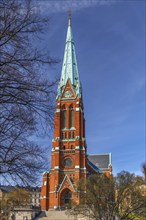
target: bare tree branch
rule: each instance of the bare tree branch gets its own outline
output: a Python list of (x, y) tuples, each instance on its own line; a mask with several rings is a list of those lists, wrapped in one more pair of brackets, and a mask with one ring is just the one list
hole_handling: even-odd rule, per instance
[(41, 17), (40, 15), (35, 13), (31, 0), (23, 0), (25, 1), (13, 0), (6, 1), (4, 0), (0, 0), (0, 171), (5, 181), (12, 182), (14, 181), (20, 184), (31, 184), (35, 183), (39, 176), (46, 166), (45, 161), (45, 153), (41, 146), (36, 145), (30, 138), (37, 131), (47, 125), (47, 129), (51, 129), (53, 125), (54, 106), (55, 94), (54, 88), (56, 87), (57, 80), (51, 81), (45, 72), (43, 75), (43, 67), (56, 64), (58, 60), (51, 57), (49, 54), (43, 53), (36, 48), (35, 43), (40, 33), (44, 32), (45, 28), (49, 23), (49, 19)]
[[(133, 175), (128, 172), (123, 171), (114, 178), (108, 178), (104, 175), (91, 175), (87, 180), (86, 185), (81, 181), (78, 189), (80, 193), (83, 192), (81, 198), (80, 204), (72, 204), (68, 208), (68, 212), (72, 215), (87, 216), (92, 219), (99, 220), (112, 220), (115, 216), (122, 220), (127, 220), (138, 219), (138, 217), (144, 218), (145, 210), (146, 212), (145, 205), (145, 201), (144, 203), (145, 198), (142, 194), (140, 190), (140, 186), (144, 183), (144, 179), (141, 177)], [(86, 193), (84, 192), (86, 188)]]

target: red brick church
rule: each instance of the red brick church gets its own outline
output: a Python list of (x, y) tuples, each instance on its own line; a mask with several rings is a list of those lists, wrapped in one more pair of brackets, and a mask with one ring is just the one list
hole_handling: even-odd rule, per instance
[(41, 206), (42, 210), (60, 209), (64, 207), (71, 201), (78, 203), (80, 202), (80, 193), (76, 188), (78, 182), (82, 177), (85, 181), (89, 174), (102, 173), (106, 173), (106, 175), (111, 175), (112, 169), (111, 154), (103, 154), (87, 155), (87, 148), (85, 134), (85, 124), (83, 102), (81, 83), (80, 83), (74, 43), (72, 35), (71, 26), (71, 20), (69, 16), (68, 23), (68, 27), (65, 47), (64, 58), (62, 67), (61, 78), (58, 87), (56, 102), (56, 109), (54, 119), (54, 138), (52, 142), (51, 167), (49, 172), (45, 172), (43, 175), (42, 187), (41, 192)]

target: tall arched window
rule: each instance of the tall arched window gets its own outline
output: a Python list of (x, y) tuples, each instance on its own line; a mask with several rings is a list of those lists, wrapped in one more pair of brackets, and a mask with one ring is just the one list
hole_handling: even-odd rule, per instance
[(61, 128), (65, 128), (66, 126), (66, 109), (64, 104), (61, 110)]
[(74, 110), (72, 104), (69, 108), (69, 116), (70, 128), (73, 127), (74, 127)]

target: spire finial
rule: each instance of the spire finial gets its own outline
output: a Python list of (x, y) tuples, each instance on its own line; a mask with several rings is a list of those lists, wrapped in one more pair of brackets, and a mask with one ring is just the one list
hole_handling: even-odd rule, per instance
[(68, 26), (72, 25), (71, 24), (71, 9), (69, 7), (68, 14)]

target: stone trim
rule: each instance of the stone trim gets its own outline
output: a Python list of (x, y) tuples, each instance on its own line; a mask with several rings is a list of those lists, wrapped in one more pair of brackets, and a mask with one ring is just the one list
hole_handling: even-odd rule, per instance
[(80, 146), (76, 146), (75, 149), (80, 149)]
[(69, 181), (71, 186), (72, 186), (72, 187), (75, 193), (75, 191), (74, 187), (70, 179), (67, 174), (66, 174), (64, 178), (57, 191), (58, 192), (59, 192), (62, 186), (65, 181), (65, 180), (67, 177)]
[(61, 142), (70, 142), (75, 141), (75, 137), (74, 139), (63, 139), (59, 141)]

